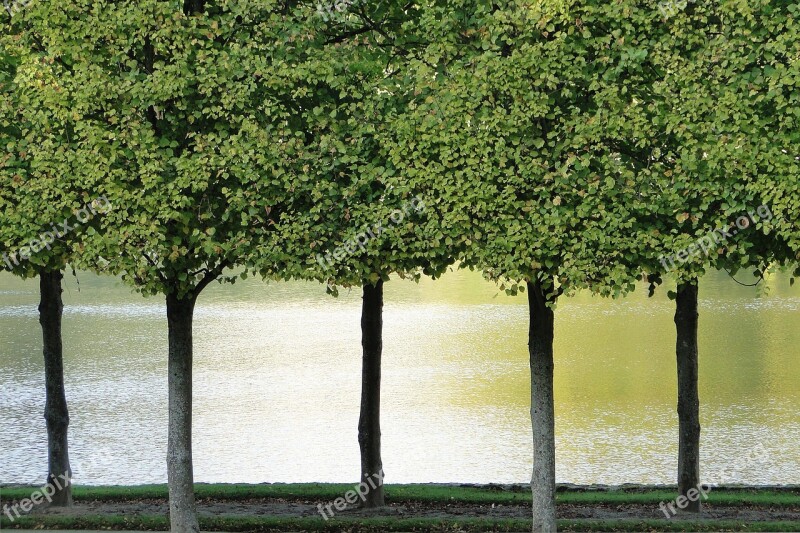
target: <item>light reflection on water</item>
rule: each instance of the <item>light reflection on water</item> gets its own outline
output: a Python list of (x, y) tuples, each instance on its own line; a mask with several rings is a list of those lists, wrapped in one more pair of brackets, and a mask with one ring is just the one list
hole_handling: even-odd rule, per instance
[[(358, 477), (357, 434), (360, 377), (360, 291), (344, 291), (338, 299), (330, 298), (319, 285), (271, 284), (250, 281), (230, 287), (213, 286), (201, 297), (195, 325), (195, 479), (205, 482), (263, 482), (352, 481)], [(472, 272), (455, 272), (436, 282), (390, 282), (386, 294), (383, 388), (384, 463), (388, 482), (525, 482), (530, 476), (529, 384), (526, 339), (528, 320), (524, 296), (509, 298)], [(618, 302), (582, 294), (562, 302), (557, 310), (556, 373), (558, 480), (577, 483), (671, 483), (677, 463), (673, 305), (662, 291), (650, 300), (644, 290)], [(734, 465), (739, 481), (749, 483), (800, 483), (800, 402), (798, 346), (800, 339), (800, 292), (779, 275), (768, 281), (772, 292), (764, 298), (716, 273), (701, 285), (701, 384), (704, 482), (715, 482)], [(71, 410), (71, 459), (78, 484), (129, 484), (165, 482), (166, 442), (166, 324), (163, 300), (136, 295), (115, 280), (80, 274), (80, 285), (68, 278), (64, 324), (67, 392)], [(0, 394), (4, 422), (0, 442), (0, 483), (42, 482), (46, 466), (42, 364), (37, 316), (37, 283), (0, 275)], [(770, 452), (769, 462), (749, 460), (744, 452), (760, 441)]]

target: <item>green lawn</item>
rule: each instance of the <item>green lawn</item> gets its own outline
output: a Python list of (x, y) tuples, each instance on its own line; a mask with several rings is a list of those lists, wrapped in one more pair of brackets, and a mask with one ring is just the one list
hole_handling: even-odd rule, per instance
[[(256, 498), (278, 498), (288, 500), (332, 500), (353, 489), (354, 484), (264, 484), (258, 485), (236, 484), (196, 484), (196, 496), (201, 499), (207, 498), (232, 501)], [(417, 484), (407, 485), (387, 485), (386, 494), (388, 502), (418, 501), (423, 502), (445, 502), (515, 504), (530, 502), (531, 496), (528, 490), (510, 491), (487, 487), (480, 488)], [(576, 504), (657, 504), (662, 501), (672, 501), (676, 496), (676, 492), (668, 490), (654, 490), (629, 489), (614, 491), (566, 491), (557, 493), (557, 502)], [(708, 503), (727, 506), (756, 505), (768, 505), (785, 507), (800, 506), (800, 490), (788, 490), (772, 491), (747, 489), (737, 490), (714, 489), (709, 492)], [(140, 486), (87, 487), (75, 486), (73, 492), (75, 501), (122, 501), (136, 499), (165, 499), (168, 495), (167, 485), (144, 485)], [(5, 502), (29, 497), (37, 487), (0, 489), (0, 497)]]

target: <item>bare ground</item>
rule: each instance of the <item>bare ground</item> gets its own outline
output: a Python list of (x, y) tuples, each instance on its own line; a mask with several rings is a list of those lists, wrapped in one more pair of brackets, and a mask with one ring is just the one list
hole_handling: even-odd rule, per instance
[[(465, 518), (524, 519), (530, 516), (530, 505), (509, 505), (405, 502), (393, 504), (379, 512), (364, 510), (353, 507), (334, 513), (338, 517), (394, 516), (400, 518), (427, 518), (442, 519)], [(327, 505), (333, 502), (270, 499), (233, 501), (208, 499), (198, 500), (198, 510), (201, 516), (238, 517), (251, 517), (266, 516), (290, 518), (321, 517), (317, 504)], [(132, 517), (138, 515), (168, 515), (168, 505), (166, 500), (132, 500), (117, 502), (82, 502), (69, 509), (56, 508), (35, 510), (30, 514), (51, 516), (120, 515)], [(657, 505), (627, 504), (559, 504), (557, 508), (558, 519), (662, 519), (667, 518)], [(704, 503), (704, 511), (698, 516), (686, 516), (691, 519), (726, 519), (746, 521), (800, 521), (800, 507), (735, 506), (714, 506)]]

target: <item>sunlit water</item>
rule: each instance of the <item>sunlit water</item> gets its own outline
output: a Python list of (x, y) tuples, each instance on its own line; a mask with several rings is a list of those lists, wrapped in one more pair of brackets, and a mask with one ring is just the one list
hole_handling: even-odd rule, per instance
[[(309, 284), (266, 284), (252, 280), (232, 286), (212, 286), (201, 296), (195, 324), (195, 477), (201, 482), (346, 482), (358, 478), (357, 428), (360, 385), (360, 293), (357, 289), (333, 299), (320, 286)], [(383, 455), (387, 482), (526, 482), (531, 470), (526, 300), (506, 296), (476, 274), (462, 271), (418, 284), (393, 280), (386, 288), (383, 388)], [(650, 300), (642, 289), (624, 300), (610, 301), (582, 294), (562, 301), (557, 311), (556, 354), (557, 476), (560, 483), (671, 483), (676, 469), (677, 432), (673, 305), (663, 290)], [(713, 274), (701, 283), (701, 332), (702, 469), (704, 481), (768, 484), (800, 483), (800, 290), (789, 288), (786, 276), (771, 277), (767, 296), (737, 285), (725, 275)], [(140, 484), (166, 481), (166, 321), (163, 300), (142, 298), (116, 280), (83, 274), (66, 279), (64, 330), (67, 397), (71, 408), (70, 453), (77, 484)], [(47, 465), (41, 339), (37, 321), (38, 283), (0, 275), (0, 483), (42, 482)], [(759, 442), (768, 453), (749, 453)]]

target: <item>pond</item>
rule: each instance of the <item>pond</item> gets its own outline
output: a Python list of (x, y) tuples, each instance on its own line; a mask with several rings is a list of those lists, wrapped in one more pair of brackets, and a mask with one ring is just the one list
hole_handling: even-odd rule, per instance
[[(194, 459), (197, 482), (354, 482), (359, 476), (357, 433), (360, 385), (360, 290), (343, 291), (339, 298), (328, 297), (320, 284), (266, 283), (251, 279), (232, 286), (212, 285), (200, 298), (195, 325)], [(471, 271), (455, 271), (436, 281), (391, 281), (386, 288), (382, 421), (384, 463), (387, 483), (431, 482), (522, 483), (531, 479), (530, 407), (526, 296), (509, 297)], [(574, 483), (675, 483), (677, 439), (674, 305), (663, 288), (651, 299), (644, 288), (617, 301), (581, 294), (561, 301), (556, 313), (556, 367), (557, 481)], [(738, 285), (724, 273), (712, 273), (701, 281), (700, 376), (703, 482), (735, 482), (759, 484), (800, 484), (800, 289), (789, 287), (788, 276), (777, 273), (765, 281), (766, 292)], [(162, 298), (143, 298), (116, 279), (81, 273), (66, 277), (64, 331), (67, 398), (71, 409), (70, 450), (76, 483), (92, 485), (162, 483), (166, 481), (166, 313)], [(0, 483), (40, 483), (47, 469), (41, 336), (37, 321), (38, 283), (0, 274), (0, 401), (4, 420), (0, 450)]]

